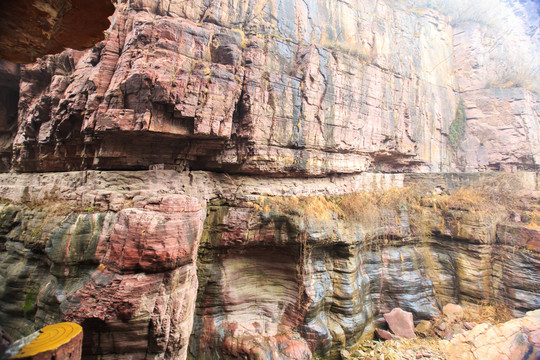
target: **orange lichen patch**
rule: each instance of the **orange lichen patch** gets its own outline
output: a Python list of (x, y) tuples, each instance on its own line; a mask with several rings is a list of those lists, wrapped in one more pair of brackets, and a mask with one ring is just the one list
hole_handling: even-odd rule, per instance
[(19, 353), (11, 359), (27, 358), (47, 351), (55, 350), (67, 343), (82, 332), (82, 327), (76, 323), (65, 322), (47, 326), (40, 330), (41, 333), (35, 340), (23, 347)]

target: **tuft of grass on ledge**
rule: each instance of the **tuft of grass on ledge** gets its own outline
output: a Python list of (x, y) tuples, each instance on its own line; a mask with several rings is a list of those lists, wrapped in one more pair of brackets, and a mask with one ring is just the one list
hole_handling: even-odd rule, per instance
[[(450, 216), (456, 211), (463, 211), (479, 214), (482, 218), (497, 221), (509, 218), (511, 213), (519, 211), (521, 204), (519, 198), (515, 195), (517, 190), (511, 179), (496, 178), (484, 180), (475, 186), (467, 186), (459, 188), (452, 192), (430, 193), (423, 193), (415, 187), (393, 188), (386, 191), (358, 192), (335, 196), (271, 197), (262, 198), (258, 204), (250, 204), (257, 210), (265, 214), (272, 214), (276, 216), (284, 216), (301, 217), (305, 222), (330, 221), (344, 221), (349, 223), (361, 225), (368, 229), (372, 229), (389, 226), (397, 228), (401, 227), (401, 213), (407, 212), (408, 224), (411, 234), (421, 237), (428, 236), (439, 229), (441, 225), (440, 219)], [(536, 224), (535, 220), (531, 220), (531, 224)]]

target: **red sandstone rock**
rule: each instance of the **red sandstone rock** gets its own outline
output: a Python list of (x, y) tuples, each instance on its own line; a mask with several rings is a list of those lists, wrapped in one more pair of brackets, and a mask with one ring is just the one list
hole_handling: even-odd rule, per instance
[[(136, 208), (125, 209), (119, 212), (117, 220), (110, 233), (101, 237), (97, 252), (102, 262), (88, 283), (71, 295), (63, 307), (64, 318), (82, 324), (86, 332), (84, 350), (87, 355), (106, 353), (119, 354), (169, 353), (176, 358), (186, 358), (187, 344), (193, 322), (192, 310), (197, 296), (197, 280), (195, 262), (205, 214), (204, 206), (198, 200), (185, 195), (166, 195), (134, 203)], [(103, 332), (118, 334), (125, 340), (121, 341), (101, 336)]]
[(527, 227), (522, 225), (504, 224), (499, 224), (497, 227), (497, 238), (500, 243), (511, 246), (515, 246), (533, 251), (540, 252), (540, 229), (536, 229), (531, 227)]
[(448, 321), (452, 322), (456, 321), (460, 321), (462, 320), (464, 315), (464, 311), (462, 307), (460, 305), (454, 304), (449, 303), (444, 306), (442, 311), (444, 315), (448, 318)]
[(376, 329), (375, 331), (380, 338), (385, 340), (389, 340), (397, 338), (399, 338), (399, 336), (394, 335), (391, 333), (385, 330), (381, 329)]
[(404, 311), (399, 308), (394, 308), (391, 312), (383, 315), (389, 327), (393, 333), (401, 337), (408, 338), (415, 338), (413, 317), (412, 313)]
[(272, 357), (277, 357), (285, 359), (298, 359), (307, 360), (312, 358), (312, 353), (304, 340), (297, 336), (292, 337), (289, 335), (281, 334), (274, 337), (253, 336), (239, 337), (228, 337), (223, 341), (223, 356), (231, 356), (235, 358), (262, 359)]
[[(85, 169), (145, 169), (155, 164), (245, 173), (316, 176), (332, 173), (354, 173), (370, 169), (395, 172), (455, 168), (454, 150), (448, 143), (448, 130), (454, 118), (459, 99), (455, 92), (452, 61), (442, 55), (453, 51), (452, 30), (444, 18), (433, 12), (420, 16), (413, 12), (394, 12), (388, 7), (376, 7), (377, 17), (366, 16), (364, 7), (349, 12), (340, 1), (310, 3), (305, 9), (291, 5), (292, 18), (272, 12), (281, 7), (274, 4), (254, 18), (247, 10), (261, 6), (256, 0), (247, 1), (244, 8), (235, 2), (218, 1), (208, 6), (199, 1), (181, 4), (137, 0), (119, 4), (114, 25), (108, 38), (85, 53), (66, 52), (61, 55), (44, 59), (23, 71), (19, 128), (15, 143), (14, 168), (23, 171), (51, 171)], [(470, 169), (528, 168), (539, 150), (540, 140), (533, 131), (539, 127), (534, 115), (535, 97), (526, 90), (498, 91), (466, 89), (462, 95), (470, 118), (462, 146), (457, 153), (460, 164)], [(309, 29), (317, 28), (320, 22), (341, 24), (344, 38), (349, 38), (364, 55), (350, 56), (345, 54), (348, 45), (319, 44)], [(455, 62), (461, 66), (478, 57), (461, 48), (471, 34), (468, 28), (456, 48)], [(370, 31), (377, 19), (385, 19), (384, 32)], [(459, 79), (466, 76), (468, 67), (457, 66)], [(488, 104), (496, 103), (497, 116), (492, 116)], [(360, 28), (354, 30), (345, 24), (359, 23)], [(482, 131), (486, 123), (493, 131)], [(317, 20), (307, 14), (322, 16)]]
[[(445, 84), (437, 84), (436, 97), (432, 83), (424, 81), (412, 58), (372, 53), (373, 63), (297, 39), (310, 36), (306, 25), (320, 23), (299, 8), (291, 8), (294, 18), (263, 12), (254, 18), (224, 0), (207, 7), (198, 2), (182, 5), (172, 4), (164, 9), (145, 1), (134, 1), (118, 6), (115, 24), (106, 40), (84, 54), (69, 52), (42, 60), (23, 71), (21, 119), (15, 149), (15, 167), (23, 171), (91, 168), (110, 169), (141, 169), (160, 162), (173, 167), (184, 161), (192, 167), (225, 170), (230, 172), (315, 175), (358, 172), (375, 166), (386, 169), (411, 168), (437, 168), (448, 159), (437, 150), (446, 141), (443, 133), (453, 116), (454, 95), (446, 62), (435, 69)], [(407, 27), (393, 26), (394, 13), (381, 6), (380, 17), (388, 19), (389, 30), (375, 34), (366, 28), (345, 31), (356, 38), (359, 30), (370, 44), (356, 44), (366, 49), (376, 48), (375, 44), (398, 41), (385, 32), (400, 32), (398, 44), (418, 49), (417, 40)], [(429, 40), (434, 48), (450, 48), (450, 26), (423, 20), (418, 24), (434, 37)], [(335, 19), (325, 8), (325, 2), (308, 5), (330, 21), (358, 22), (353, 12), (343, 11), (349, 20)], [(241, 22), (261, 24), (262, 33), (232, 30)], [(408, 23), (417, 24), (417, 15), (406, 12), (398, 16)], [(423, 104), (436, 102), (441, 110), (434, 111)], [(424, 100), (413, 100), (417, 85)], [(428, 59), (438, 54), (428, 52), (415, 55)], [(255, 0), (245, 3), (249, 9), (259, 7)], [(274, 37), (273, 28), (283, 29), (287, 32)], [(136, 133), (141, 135), (135, 147), (131, 139)], [(342, 3), (331, 4), (341, 13)], [(386, 83), (392, 83), (393, 91), (387, 92)], [(386, 49), (397, 54), (397, 46)], [(392, 99), (383, 100), (387, 93)]]
[(172, 270), (192, 262), (196, 254), (201, 233), (205, 214), (204, 209), (199, 200), (181, 195), (174, 195), (149, 200), (142, 204), (136, 204), (137, 208), (126, 209), (119, 212), (118, 219), (112, 230), (101, 243), (97, 251), (103, 254), (102, 263), (113, 270), (121, 272), (152, 272)]
[(493, 326), (486, 324), (480, 324), (471, 330), (455, 336), (449, 344), (447, 350), (449, 356), (448, 360), (463, 360), (490, 359), (497, 360), (501, 359), (520, 360), (536, 360), (540, 354), (540, 347), (538, 341), (538, 334), (540, 330), (540, 310), (535, 310), (527, 313), (525, 317), (511, 320), (509, 322)]

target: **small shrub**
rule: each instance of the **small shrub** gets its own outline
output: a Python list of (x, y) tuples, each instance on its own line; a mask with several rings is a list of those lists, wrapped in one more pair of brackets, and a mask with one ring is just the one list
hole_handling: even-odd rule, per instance
[(449, 143), (454, 149), (458, 147), (463, 138), (465, 134), (466, 120), (466, 116), (464, 104), (463, 99), (460, 99), (459, 105), (456, 110), (456, 114), (454, 119), (449, 128)]
[(27, 317), (31, 315), (35, 309), (37, 302), (38, 293), (38, 289), (36, 288), (32, 288), (25, 296), (24, 300), (23, 309), (24, 316)]

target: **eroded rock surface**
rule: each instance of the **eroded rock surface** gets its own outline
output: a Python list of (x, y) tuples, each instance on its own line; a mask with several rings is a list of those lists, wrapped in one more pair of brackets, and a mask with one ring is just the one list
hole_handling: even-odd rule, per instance
[(318, 176), (335, 173), (353, 173), (367, 170), (390, 171), (505, 170), (533, 170), (540, 148), (537, 95), (527, 88), (495, 83), (492, 74), (498, 68), (479, 54), (487, 54), (493, 41), (480, 26), (450, 27), (447, 18), (434, 11), (413, 9), (373, 0), (356, 4), (339, 1), (290, 2), (285, 5), (275, 1), (218, 1), (208, 5), (200, 1), (186, 3), (143, 1), (119, 2), (113, 25), (105, 40), (86, 52), (69, 51), (40, 60), (21, 71), (18, 131), (14, 144), (13, 168), (19, 171), (54, 171), (92, 169), (147, 169), (157, 163), (169, 167), (286, 176)]
[[(24, 206), (10, 205), (3, 208), (3, 247), (7, 255), (2, 262), (2, 298), (2, 322), (18, 337), (37, 325), (66, 320), (77, 322), (84, 327), (85, 335), (83, 351), (86, 356), (131, 354), (135, 356), (150, 354), (179, 358), (185, 357), (187, 340), (191, 334), (192, 314), (196, 297), (197, 281), (195, 263), (205, 212), (204, 203), (185, 195), (162, 195), (138, 201), (133, 207), (117, 212), (97, 212), (90, 215), (81, 209), (66, 216), (61, 209), (48, 207), (28, 212)], [(58, 212), (50, 217), (43, 213), (52, 211)]]
[[(451, 53), (452, 28), (434, 12), (422, 15), (392, 8), (375, 1), (354, 5), (337, 2), (289, 3), (287, 9), (275, 2), (264, 4), (254, 0), (246, 2), (218, 2), (205, 7), (200, 1), (184, 5), (135, 1), (119, 5), (115, 24), (106, 40), (85, 53), (69, 52), (46, 58), (23, 69), (19, 129), (15, 144), (15, 168), (22, 171), (51, 171), (87, 168), (112, 169), (146, 169), (153, 164), (225, 170), (229, 172), (314, 175), (359, 172), (367, 169), (396, 170), (405, 168), (439, 170), (450, 165), (446, 150), (446, 134), (456, 106), (450, 63), (434, 66)], [(406, 47), (412, 56), (397, 56), (398, 49)], [(331, 24), (329, 28), (320, 27), (321, 22)]]
[[(448, 302), (472, 305), (488, 300), (504, 302), (518, 315), (538, 307), (539, 250), (530, 235), (537, 230), (522, 223), (504, 221), (497, 227), (493, 217), (470, 213), (474, 222), (470, 224), (466, 208), (450, 209), (421, 237), (411, 216), (421, 214), (411, 206), (387, 206), (380, 221), (348, 220), (325, 208), (305, 218), (301, 203), (274, 196), (286, 192), (295, 196), (317, 191), (324, 193), (329, 181), (323, 178), (302, 182), (309, 189), (290, 185), (298, 180), (285, 178), (261, 180), (210, 173), (158, 170), (141, 172), (80, 172), (49, 174), (7, 174), (0, 176), (0, 194), (6, 201), (0, 212), (1, 247), (0, 270), (0, 319), (7, 330), (17, 338), (49, 323), (67, 320), (80, 323), (85, 330), (84, 350), (90, 356), (107, 355), (110, 359), (126, 356), (212, 358), (232, 357), (308, 359), (313, 356), (337, 356), (342, 349), (352, 347), (384, 323), (383, 315), (397, 306), (413, 314), (415, 322), (436, 316)], [(417, 182), (429, 194), (437, 188), (450, 189), (480, 181), (481, 175), (452, 175), (444, 180), (438, 175), (394, 175), (367, 174), (336, 177), (332, 190), (347, 193), (351, 187), (340, 188), (339, 183), (357, 186), (356, 190), (380, 190), (395, 199), (408, 198), (398, 187)], [(512, 180), (516, 183), (537, 184), (534, 172)], [(324, 198), (312, 197), (313, 201), (324, 203)], [(504, 182), (504, 176), (499, 175), (496, 182)], [(430, 205), (421, 211), (434, 211)]]
[[(398, 307), (413, 314), (414, 322), (434, 317), (445, 304), (505, 303), (518, 316), (540, 307), (540, 253), (537, 228), (526, 218), (538, 208), (540, 138), (537, 95), (524, 86), (504, 86), (492, 80), (497, 65), (485, 56), (494, 40), (477, 25), (450, 26), (450, 20), (433, 10), (415, 9), (393, 1), (221, 1), (123, 0), (118, 2), (113, 24), (105, 40), (86, 51), (68, 50), (22, 67), (6, 64), (0, 65), (0, 172), (0, 196), (0, 322), (16, 339), (50, 323), (68, 320), (82, 324), (85, 332), (84, 351), (88, 358), (305, 359), (343, 355), (384, 323), (383, 315)], [(513, 204), (479, 203), (477, 192), (507, 183), (528, 197), (512, 215), (506, 210)], [(518, 171), (513, 178), (497, 173), (471, 174), (448, 173), (456, 169), (471, 171)], [(341, 207), (344, 196), (363, 191), (347, 214)], [(454, 203), (443, 200), (470, 186), (477, 190), (462, 193)], [(422, 195), (412, 195), (403, 189), (417, 189)]]
[(476, 359), (491, 359), (495, 360), (504, 359), (515, 359), (532, 360), (537, 359), (540, 354), (540, 310), (535, 310), (527, 313), (525, 317), (494, 326), (487, 324), (482, 324), (478, 325), (471, 330), (459, 335), (455, 336), (447, 348), (449, 359), (471, 360)]

